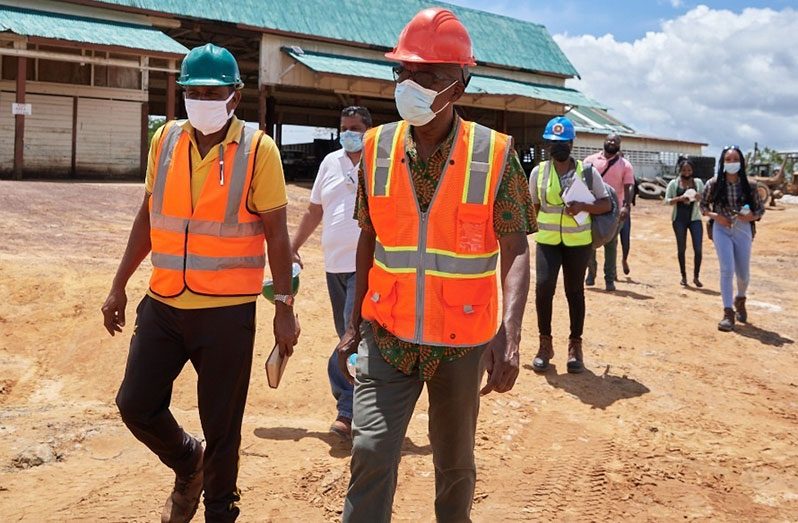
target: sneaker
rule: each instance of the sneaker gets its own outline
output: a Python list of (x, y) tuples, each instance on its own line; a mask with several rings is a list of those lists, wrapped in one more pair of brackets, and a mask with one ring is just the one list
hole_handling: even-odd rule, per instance
[(568, 349), (568, 354), (567, 369), (568, 373), (580, 373), (584, 371), (582, 347), (582, 340), (577, 338), (569, 338)]
[(605, 284), (605, 290), (611, 292), (616, 291), (616, 287), (613, 281), (606, 281)]
[(197, 510), (203, 488), (203, 449), (200, 441), (194, 440), (195, 448), (194, 458), (196, 462), (193, 472), (187, 476), (176, 475), (175, 483), (172, 491), (163, 508), (161, 519), (161, 523), (185, 523), (190, 522)]
[(724, 308), (724, 315), (723, 319), (719, 322), (718, 326), (718, 330), (725, 332), (729, 332), (734, 330), (735, 320), (735, 313), (734, 309), (730, 308)]
[(590, 275), (586, 276), (585, 285), (591, 287), (595, 285), (595, 277)]
[(686, 276), (682, 276), (681, 280), (680, 281), (680, 285), (684, 287), (686, 287), (688, 286), (688, 282), (687, 281)]
[(343, 439), (348, 440), (352, 440), (352, 432), (351, 428), (352, 422), (351, 418), (343, 416), (338, 416), (335, 420), (330, 427), (330, 432), (338, 435)]
[(554, 355), (552, 340), (552, 336), (548, 335), (540, 335), (540, 343), (538, 352), (533, 360), (532, 367), (535, 372), (545, 372), (549, 365), (550, 360)]

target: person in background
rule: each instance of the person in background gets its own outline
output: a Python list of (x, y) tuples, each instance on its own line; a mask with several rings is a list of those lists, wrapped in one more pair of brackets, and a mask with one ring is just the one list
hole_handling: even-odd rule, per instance
[(666, 190), (664, 204), (673, 206), (672, 217), (672, 226), (676, 237), (677, 247), (677, 256), (680, 268), (681, 278), (680, 282), (681, 286), (687, 286), (686, 263), (685, 258), (688, 229), (692, 240), (694, 256), (693, 282), (697, 288), (704, 287), (700, 281), (700, 269), (702, 261), (702, 249), (703, 227), (701, 219), (700, 202), (704, 187), (703, 181), (694, 177), (693, 163), (688, 159), (682, 158), (677, 167), (680, 176), (671, 180)]
[[(635, 180), (632, 164), (621, 155), (621, 137), (616, 134), (611, 134), (606, 137), (603, 151), (592, 155), (585, 158), (584, 163), (590, 163), (600, 174), (604, 181), (614, 189), (617, 195), (620, 208), (620, 221), (623, 227), (630, 227), (628, 221), (633, 194)], [(604, 246), (604, 269), (605, 287), (607, 291), (614, 291), (617, 272), (617, 253), (618, 235)], [(585, 285), (594, 286), (597, 269), (596, 252), (593, 251), (590, 258)], [(625, 274), (629, 273), (628, 261), (624, 255), (623, 264)]]
[[(723, 318), (718, 325), (718, 329), (725, 332), (732, 331), (735, 325), (735, 308), (737, 321), (747, 323), (746, 294), (750, 279), (750, 264), (754, 227), (754, 222), (761, 219), (765, 210), (757, 192), (748, 181), (745, 168), (745, 159), (739, 147), (730, 146), (723, 148), (719, 161), (717, 176), (707, 182), (701, 202), (701, 213), (713, 220), (712, 236), (720, 266), (720, 285), (724, 311)], [(734, 296), (734, 278), (736, 274), (737, 280), (737, 292)]]
[[(619, 231), (619, 237), (622, 253), (622, 266), (624, 275), (630, 275), (630, 266), (628, 260), (630, 252), (631, 242), (631, 220), (632, 213), (628, 211), (626, 218), (623, 222)], [(631, 207), (636, 207), (636, 199), (638, 191), (638, 179), (633, 175), (634, 179), (634, 184), (632, 190), (632, 195), (630, 199), (630, 204), (629, 209), (631, 212)], [(619, 153), (624, 156), (623, 152)], [(618, 279), (616, 276), (616, 282)]]
[[(589, 217), (580, 225), (574, 217), (581, 213), (602, 214), (611, 210), (612, 204), (599, 173), (595, 167), (583, 171), (583, 163), (571, 157), (571, 152), (576, 133), (572, 122), (567, 117), (555, 117), (548, 122), (543, 135), (551, 160), (545, 161), (534, 168), (530, 174), (529, 186), (538, 224), (536, 262), (536, 304), (540, 341), (539, 350), (533, 361), (533, 369), (537, 372), (545, 372), (554, 353), (551, 330), (552, 308), (559, 272), (562, 266), (565, 292), (569, 307), (570, 327), (567, 367), (568, 373), (580, 373), (584, 370), (582, 344), (582, 338), (585, 315), (585, 298), (584, 293), (585, 273), (592, 251), (591, 221)], [(578, 178), (583, 180), (592, 175), (592, 192), (596, 202), (591, 204), (576, 202), (566, 204), (562, 198), (563, 192)]]
[[(357, 187), (357, 167), (361, 159), (364, 133), (373, 125), (371, 115), (365, 107), (350, 106), (342, 110), (340, 121), (340, 141), (342, 148), (327, 155), (322, 162), (311, 192), (309, 205), (292, 240), (292, 249), (295, 262), (303, 266), (299, 250), (318, 226), (322, 223), (322, 238), (327, 286), (332, 308), (335, 329), (340, 341), (348, 324), (354, 303), (355, 281), (355, 257), (360, 229), (354, 216)], [(337, 402), (337, 418), (330, 427), (331, 431), (347, 439), (351, 438), (353, 386), (338, 366), (337, 354), (334, 350), (328, 361), (328, 376), (333, 395)]]

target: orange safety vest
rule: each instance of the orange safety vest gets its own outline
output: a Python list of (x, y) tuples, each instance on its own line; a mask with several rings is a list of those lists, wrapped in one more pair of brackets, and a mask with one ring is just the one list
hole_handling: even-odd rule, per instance
[(264, 232), (261, 218), (247, 208), (247, 200), (253, 174), (255, 154), (262, 132), (244, 127), (239, 143), (232, 142), (225, 147), (220, 145), (220, 161), (209, 173), (196, 206), (192, 206), (191, 183), (190, 137), (176, 121), (165, 126), (156, 151), (156, 171), (149, 205), (153, 271), (149, 288), (160, 297), (176, 297), (186, 289), (198, 294), (217, 296), (233, 296), (256, 295), (261, 292), (265, 265)]
[(362, 305), (362, 317), (377, 322), (400, 339), (413, 343), (442, 346), (477, 346), (487, 342), (497, 333), (498, 297), (496, 270), (499, 248), (493, 225), (493, 209), (497, 191), (512, 150), (512, 138), (475, 123), (457, 119), (453, 147), (427, 212), (420, 212), (404, 147), (409, 125), (405, 121), (388, 124), (369, 130), (364, 137), (363, 166), (370, 218), (376, 232), (376, 243), (373, 264), (368, 276), (368, 290)]

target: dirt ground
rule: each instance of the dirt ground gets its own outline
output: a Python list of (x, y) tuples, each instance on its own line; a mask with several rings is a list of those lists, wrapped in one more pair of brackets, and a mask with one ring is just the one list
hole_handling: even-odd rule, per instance
[[(704, 289), (681, 288), (669, 211), (658, 202), (641, 201), (634, 211), (632, 271), (613, 294), (589, 288), (585, 346), (587, 372), (576, 377), (565, 373), (567, 310), (561, 286), (555, 302), (555, 368), (541, 376), (530, 371), (537, 337), (533, 296), (528, 303), (522, 347), (523, 369), (513, 392), (484, 398), (477, 435), (478, 482), (473, 513), (474, 521), (798, 521), (798, 358), (796, 354), (798, 295), (798, 206), (767, 212), (755, 242), (749, 305), (751, 323), (728, 335), (715, 330), (721, 315), (717, 262), (711, 242), (705, 242)], [(174, 476), (126, 431), (112, 403), (123, 373), (135, 305), (144, 293), (149, 272), (147, 261), (128, 285), (128, 327), (123, 335), (110, 338), (102, 327), (100, 310), (144, 190), (137, 184), (0, 183), (0, 512), (2, 521), (156, 521)], [(335, 342), (317, 233), (302, 252), (306, 266), (297, 305), (305, 332), (278, 391), (268, 389), (263, 365), (271, 345), (271, 304), (260, 301), (255, 361), (244, 427), (239, 484), (243, 492), (241, 521), (328, 521), (338, 519), (348, 479), (348, 448), (326, 430), (336, 414), (326, 378), (326, 360)], [(397, 521), (433, 520), (434, 473), (426, 431), (426, 396), (422, 395), (406, 439), (394, 509)], [(189, 365), (176, 383), (172, 408), (187, 430), (199, 434), (193, 371)], [(290, 229), (296, 228), (309, 194), (307, 187), (290, 186)]]

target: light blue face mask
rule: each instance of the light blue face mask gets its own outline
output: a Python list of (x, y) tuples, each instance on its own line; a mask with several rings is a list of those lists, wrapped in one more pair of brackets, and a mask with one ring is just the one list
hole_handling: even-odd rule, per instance
[(441, 91), (437, 91), (425, 88), (411, 79), (408, 79), (396, 85), (395, 90), (395, 100), (398, 111), (402, 119), (414, 126), (423, 126), (433, 120), (437, 114), (444, 110), (451, 102), (448, 102), (437, 111), (433, 111), (431, 107), (437, 96), (454, 86), (457, 82), (455, 81), (447, 87)]
[(340, 133), (339, 141), (345, 151), (353, 153), (361, 151), (363, 147), (363, 133), (348, 130)]

